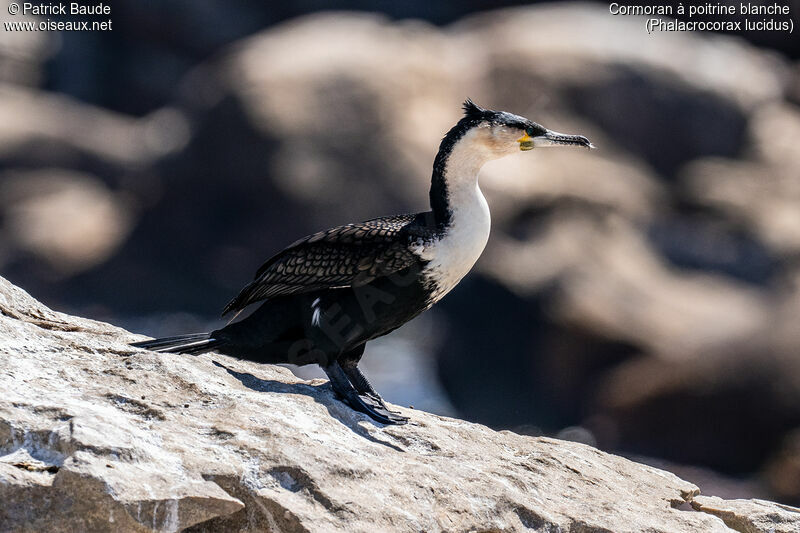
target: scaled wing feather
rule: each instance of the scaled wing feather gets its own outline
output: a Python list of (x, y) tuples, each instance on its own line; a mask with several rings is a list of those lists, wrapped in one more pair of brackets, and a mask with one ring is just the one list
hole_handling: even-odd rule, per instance
[(362, 285), (378, 277), (397, 272), (414, 264), (416, 257), (409, 249), (409, 240), (416, 238), (408, 229), (410, 223), (414, 221), (416, 215), (401, 215), (371, 220), (361, 223), (344, 225), (311, 235), (296, 242), (267, 261), (257, 272), (254, 281), (245, 287), (224, 309), (223, 315), (233, 311), (238, 311), (251, 304), (266, 299), (330, 288), (348, 287)]

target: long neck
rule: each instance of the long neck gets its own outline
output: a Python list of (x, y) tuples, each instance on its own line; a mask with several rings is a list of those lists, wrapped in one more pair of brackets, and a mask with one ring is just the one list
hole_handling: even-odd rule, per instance
[[(482, 166), (489, 158), (483, 149), (476, 144), (472, 130), (465, 133), (451, 131), (444, 138), (434, 162), (430, 194), (430, 201), (436, 224), (445, 227), (452, 223), (453, 213), (462, 203), (486, 203), (477, 184), (478, 174)], [(461, 133), (457, 138), (454, 133)]]

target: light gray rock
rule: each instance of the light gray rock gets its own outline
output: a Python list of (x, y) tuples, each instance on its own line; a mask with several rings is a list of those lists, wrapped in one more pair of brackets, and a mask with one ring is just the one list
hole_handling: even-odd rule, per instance
[[(19, 87), (0, 82), (0, 158), (32, 163), (42, 167), (53, 165), (54, 159), (70, 164), (70, 157), (82, 156), (119, 168), (141, 168), (153, 163), (157, 158), (180, 148), (187, 140), (189, 126), (182, 114), (172, 109), (165, 108), (141, 118), (127, 116), (86, 104), (62, 95), (39, 90)], [(51, 154), (27, 148), (31, 146), (44, 146), (57, 153)]]
[[(67, 276), (86, 270), (108, 259), (126, 238), (132, 225), (132, 210), (122, 196), (111, 191), (103, 182), (88, 174), (58, 169), (15, 171), (0, 174), (0, 209), (5, 217), (4, 231), (0, 232), (0, 237), (11, 241), (17, 248), (37, 255), (46, 260), (53, 270)], [(1, 266), (6, 258), (0, 258)]]
[(755, 533), (766, 531), (773, 533), (795, 533), (800, 530), (800, 509), (762, 500), (723, 500), (716, 497), (699, 496), (690, 503), (695, 510), (713, 514), (720, 517), (731, 528), (742, 533)]
[[(58, 35), (53, 32), (37, 31), (10, 31), (4, 28), (0, 35), (0, 82), (7, 82), (19, 85), (32, 86), (41, 83), (44, 77), (43, 68), (45, 62), (51, 58), (57, 47), (56, 42), (60, 40)], [(23, 12), (9, 18), (4, 18), (4, 22), (27, 23), (39, 22), (38, 18)], [(7, 14), (12, 1), (11, 0), (0, 0), (0, 13)]]
[[(253, 364), (214, 354), (198, 357), (156, 354), (127, 346), (136, 336), (116, 327), (51, 311), (0, 277), (0, 440), (0, 531), (301, 531), (510, 531), (529, 530), (555, 532), (731, 532), (719, 517), (678, 507), (700, 493), (695, 486), (672, 475), (580, 444), (493, 431), (480, 425), (404, 409), (412, 423), (401, 427), (381, 427), (337, 401), (324, 381), (300, 382), (285, 368)], [(770, 531), (769, 503), (720, 501), (717, 506), (736, 506), (753, 531)], [(798, 519), (793, 510), (782, 507), (780, 520)]]

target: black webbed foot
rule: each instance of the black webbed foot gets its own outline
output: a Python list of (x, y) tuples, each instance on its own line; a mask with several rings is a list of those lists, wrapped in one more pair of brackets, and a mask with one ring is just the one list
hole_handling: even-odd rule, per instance
[(409, 418), (402, 415), (398, 412), (389, 410), (383, 400), (379, 397), (375, 398), (373, 395), (360, 393), (353, 391), (352, 397), (346, 397), (345, 400), (350, 406), (357, 410), (364, 412), (376, 421), (386, 424), (394, 424), (401, 425), (407, 423)]
[(340, 365), (342, 369), (352, 385), (360, 395), (365, 395), (378, 404), (385, 410), (392, 414), (399, 415), (406, 420), (409, 418), (401, 416), (399, 411), (393, 411), (388, 408), (380, 395), (372, 386), (366, 377), (355, 364), (345, 364)]
[(332, 386), (337, 395), (355, 410), (365, 413), (378, 422), (385, 424), (406, 424), (409, 418), (389, 410), (385, 403), (374, 390), (360, 392), (348, 378), (348, 376), (337, 362), (333, 363), (323, 368), (330, 380)]

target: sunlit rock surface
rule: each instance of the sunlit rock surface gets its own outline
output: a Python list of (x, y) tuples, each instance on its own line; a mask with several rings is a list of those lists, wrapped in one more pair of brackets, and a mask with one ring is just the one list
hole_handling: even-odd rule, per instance
[(726, 506), (735, 508), (738, 522), (747, 522), (753, 532), (775, 531), (772, 516), (783, 527), (790, 523), (800, 526), (800, 510), (763, 502), (733, 502), (705, 499), (695, 506), (722, 518), (680, 507), (698, 495), (697, 487), (670, 474), (579, 444), (494, 431), (480, 425), (405, 409), (412, 421), (404, 427), (382, 427), (342, 405), (323, 381), (302, 382), (284, 368), (257, 365), (214, 354), (196, 357), (155, 354), (127, 346), (136, 336), (111, 325), (55, 313), (0, 277), (0, 459), (0, 530), (5, 531), (333, 531), (504, 531), (665, 532), (731, 532)]

